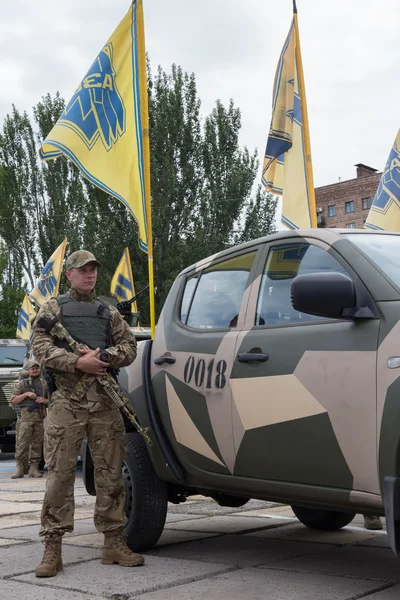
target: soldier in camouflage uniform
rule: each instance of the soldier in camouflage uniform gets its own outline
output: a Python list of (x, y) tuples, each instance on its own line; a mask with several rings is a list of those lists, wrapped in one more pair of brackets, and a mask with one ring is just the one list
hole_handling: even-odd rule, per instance
[[(124, 511), (125, 493), (122, 475), (122, 463), (126, 456), (125, 426), (120, 412), (96, 380), (86, 390), (80, 382), (85, 373), (101, 376), (109, 368), (117, 368), (131, 364), (135, 358), (137, 349), (136, 341), (129, 327), (116, 309), (97, 300), (94, 289), (97, 278), (97, 266), (101, 265), (89, 251), (81, 250), (71, 254), (66, 262), (66, 276), (72, 286), (68, 293), (43, 304), (35, 323), (44, 315), (52, 314), (61, 321), (72, 337), (89, 346), (92, 350), (82, 350), (78, 357), (64, 341), (55, 338), (37, 325), (33, 329), (32, 347), (34, 354), (53, 375), (56, 389), (51, 395), (51, 404), (46, 422), (44, 450), (49, 472), (45, 497), (42, 509), (40, 535), (45, 537), (45, 550), (43, 559), (34, 572), (37, 577), (54, 576), (62, 567), (61, 544), (63, 533), (73, 531), (75, 469), (83, 438), (87, 438), (95, 468), (96, 499), (94, 521), (96, 528), (105, 535), (102, 564), (118, 563), (124, 566), (137, 566), (144, 563), (143, 557), (132, 552), (125, 543), (122, 531), (126, 521)], [(107, 362), (100, 360), (100, 351), (107, 351)], [(79, 401), (70, 398), (73, 392), (78, 392)]]
[(43, 421), (46, 413), (45, 406), (48, 401), (48, 393), (46, 381), (40, 377), (41, 371), (40, 364), (34, 359), (28, 363), (27, 368), (28, 372), (26, 377), (24, 377), (16, 384), (11, 402), (15, 408), (17, 413), (16, 452), (15, 454), (17, 469), (16, 473), (11, 477), (14, 479), (24, 477), (24, 467), (30, 460), (29, 477), (42, 477), (38, 467), (42, 455), (43, 443)]
[[(12, 405), (11, 398), (9, 403), (11, 407), (15, 409), (16, 415), (16, 422), (15, 429), (16, 433), (15, 438), (15, 451), (17, 455), (18, 449), (18, 438), (21, 419), (21, 408), (18, 404)], [(15, 391), (19, 382), (24, 378), (29, 376), (28, 371), (24, 368), (20, 373), (18, 377), (18, 382), (14, 386), (13, 395), (15, 395)], [(24, 474), (29, 474), (29, 455), (27, 459), (24, 463)], [(10, 477), (13, 479), (17, 478), (17, 474), (15, 474)]]

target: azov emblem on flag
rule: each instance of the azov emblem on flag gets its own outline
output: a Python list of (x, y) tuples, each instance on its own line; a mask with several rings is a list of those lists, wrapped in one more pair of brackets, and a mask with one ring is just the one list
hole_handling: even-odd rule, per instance
[(101, 51), (72, 97), (60, 119), (60, 124), (69, 127), (75, 131), (85, 143), (89, 150), (93, 148), (99, 138), (108, 152), (113, 146), (124, 133), (126, 127), (125, 108), (116, 84), (115, 71), (113, 67), (113, 43), (108, 43)]
[(49, 262), (45, 266), (42, 272), (40, 280), (37, 283), (37, 288), (44, 298), (53, 294), (56, 287), (57, 281), (56, 277), (54, 275), (53, 271), (54, 261)]
[(373, 204), (373, 210), (377, 210), (386, 214), (392, 203), (399, 203), (400, 199), (400, 150), (397, 148), (395, 143), (391, 151), (382, 176), (379, 184)]

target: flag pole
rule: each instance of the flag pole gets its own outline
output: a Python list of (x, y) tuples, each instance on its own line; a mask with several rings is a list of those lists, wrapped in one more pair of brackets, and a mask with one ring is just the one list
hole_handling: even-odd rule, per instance
[(54, 296), (58, 296), (58, 294), (61, 278), (61, 273), (66, 251), (67, 238), (65, 238), (63, 242), (62, 253), (62, 258), (60, 262), (60, 272), (58, 275), (56, 287), (54, 292)]
[(144, 25), (143, 4), (142, 0), (138, 0), (137, 6), (138, 16), (137, 21), (140, 27), (140, 34), (138, 38), (139, 69), (140, 85), (140, 100), (144, 164), (145, 203), (146, 209), (147, 241), (148, 269), (149, 287), (150, 315), (151, 336), (154, 340), (155, 332), (155, 314), (153, 248), (151, 201), (150, 186), (151, 182), (150, 173), (150, 151), (149, 128), (148, 101), (148, 94), (146, 68), (145, 36)]
[[(150, 186), (150, 163), (145, 170), (146, 194), (147, 229), (148, 227), (148, 266), (149, 288), (150, 312), (150, 316), (151, 336), (154, 340), (155, 332), (155, 316), (154, 279), (153, 256), (152, 224), (151, 213)], [(143, 137), (145, 146), (149, 146), (149, 132), (147, 128), (147, 133), (143, 132)]]
[(306, 178), (308, 191), (311, 226), (316, 229), (317, 225), (316, 207), (314, 185), (309, 129), (308, 115), (307, 108), (304, 75), (302, 63), (298, 22), (296, 0), (293, 0), (293, 17), (296, 39), (296, 43), (295, 47), (297, 70), (302, 116), (302, 130), (304, 149), (306, 172)]

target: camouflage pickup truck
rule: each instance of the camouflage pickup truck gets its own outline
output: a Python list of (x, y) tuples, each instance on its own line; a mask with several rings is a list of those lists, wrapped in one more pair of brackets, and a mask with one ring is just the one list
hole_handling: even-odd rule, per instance
[[(129, 397), (143, 427), (150, 427), (151, 446), (131, 427), (126, 427), (129, 454), (123, 468), (126, 483), (127, 541), (133, 549), (143, 550), (155, 545), (164, 527), (168, 502), (179, 503), (196, 493), (210, 496), (223, 506), (239, 507), (254, 498), (290, 504), (299, 520), (308, 527), (324, 530), (342, 529), (357, 513), (385, 515), (390, 542), (397, 555), (400, 550), (400, 235), (356, 230), (316, 229), (282, 232), (225, 250), (184, 270), (174, 282), (157, 325), (155, 339), (140, 342), (137, 360), (123, 374)], [(86, 472), (87, 488), (94, 491), (90, 473)]]
[(13, 388), (24, 363), (24, 358), (27, 351), (27, 347), (23, 341), (18, 339), (0, 339), (0, 449), (4, 452), (10, 452), (15, 450), (15, 431), (14, 426), (16, 419), (16, 415), (15, 411), (10, 405), (10, 401), (13, 394)]

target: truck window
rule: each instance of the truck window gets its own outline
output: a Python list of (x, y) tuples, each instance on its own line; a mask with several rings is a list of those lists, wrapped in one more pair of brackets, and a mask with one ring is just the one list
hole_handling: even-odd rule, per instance
[(199, 274), (187, 280), (183, 296), (181, 308), (181, 321), (191, 327), (199, 329), (206, 329), (227, 328), (236, 326), (243, 295), (256, 253), (254, 252), (243, 254), (211, 266), (207, 268)]
[(389, 235), (374, 233), (369, 234), (354, 235), (345, 235), (348, 239), (371, 259), (390, 279), (397, 287), (400, 287), (400, 263), (398, 259), (400, 247), (400, 236), (396, 235)]
[(335, 258), (322, 248), (305, 243), (291, 243), (273, 247), (268, 254), (260, 288), (255, 319), (255, 326), (277, 324), (282, 324), (294, 322), (299, 323), (320, 320), (325, 318), (298, 312), (292, 307), (291, 298), (291, 283), (297, 275), (319, 272), (339, 272), (347, 274), (345, 270)]

